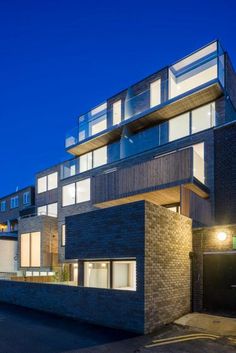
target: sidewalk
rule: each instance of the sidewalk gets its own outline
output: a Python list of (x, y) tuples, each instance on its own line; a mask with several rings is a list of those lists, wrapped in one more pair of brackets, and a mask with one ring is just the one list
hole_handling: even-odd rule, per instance
[(225, 317), (205, 314), (199, 313), (192, 313), (184, 316), (175, 321), (175, 325), (176, 324), (183, 326), (188, 326), (188, 327), (202, 330), (206, 331), (210, 333), (217, 334), (221, 336), (227, 336), (236, 337), (236, 319), (234, 318)]

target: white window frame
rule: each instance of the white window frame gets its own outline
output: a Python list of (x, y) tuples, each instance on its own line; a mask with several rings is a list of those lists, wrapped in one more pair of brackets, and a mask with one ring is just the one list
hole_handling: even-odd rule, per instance
[(10, 207), (11, 209), (18, 208), (19, 206), (19, 197), (18, 195), (13, 197), (10, 199)]

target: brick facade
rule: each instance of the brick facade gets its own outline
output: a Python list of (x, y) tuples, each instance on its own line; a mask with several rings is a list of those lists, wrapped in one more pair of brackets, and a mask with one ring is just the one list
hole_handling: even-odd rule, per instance
[(162, 207), (146, 202), (145, 207), (145, 272), (144, 276), (145, 286), (145, 332), (151, 332), (164, 324), (170, 323), (179, 317), (190, 312), (191, 308), (190, 297), (191, 299), (191, 266), (190, 253), (192, 250), (192, 221), (188, 218), (171, 211)]

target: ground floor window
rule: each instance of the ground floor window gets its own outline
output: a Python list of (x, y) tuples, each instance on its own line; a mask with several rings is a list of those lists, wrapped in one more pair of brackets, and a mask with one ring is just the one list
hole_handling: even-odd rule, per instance
[(88, 261), (84, 262), (84, 287), (105, 288), (109, 288), (121, 290), (136, 290), (136, 260), (107, 260), (105, 261)]
[(21, 267), (40, 267), (40, 262), (41, 264), (40, 258), (41, 250), (40, 252), (41, 244), (41, 233), (39, 232), (33, 232), (31, 233), (27, 233), (21, 234)]

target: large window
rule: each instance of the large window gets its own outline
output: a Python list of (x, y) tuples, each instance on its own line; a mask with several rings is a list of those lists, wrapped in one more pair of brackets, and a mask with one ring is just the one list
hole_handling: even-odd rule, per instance
[(50, 174), (49, 175), (38, 178), (37, 183), (37, 187), (38, 193), (40, 193), (51, 190), (57, 188), (58, 184), (58, 174), (59, 173), (55, 172)]
[(21, 234), (21, 267), (40, 267), (41, 261), (40, 262), (40, 258), (41, 250), (40, 252), (41, 242), (41, 236), (40, 232), (33, 232), (31, 233), (27, 233)]
[(93, 151), (93, 168), (98, 167), (107, 163), (107, 146), (103, 146), (105, 147), (102, 147)]
[(105, 261), (98, 261), (84, 262), (84, 286), (87, 287), (106, 288), (110, 288), (122, 290), (136, 290), (136, 261), (132, 260), (107, 260)]
[(155, 106), (160, 104), (161, 102), (161, 80), (159, 79), (150, 84), (150, 107), (155, 107)]
[(189, 113), (185, 113), (175, 118), (169, 120), (169, 141), (172, 141), (186, 136), (190, 134), (190, 126)]
[(85, 179), (81, 181), (78, 181), (76, 184), (76, 202), (79, 203), (87, 201), (91, 200), (90, 199), (90, 179)]
[(217, 42), (215, 42), (210, 45), (202, 49), (180, 61), (175, 64), (169, 68), (169, 98), (173, 98), (184, 93), (204, 84), (212, 80), (217, 78)]
[(71, 183), (73, 184), (70, 184), (63, 186), (62, 191), (62, 202), (63, 206), (66, 206), (75, 204), (75, 183)]
[(53, 204), (44, 205), (37, 208), (37, 212), (38, 216), (45, 215), (47, 215), (53, 217), (57, 217), (57, 203), (51, 203)]
[(213, 127), (215, 124), (215, 103), (211, 103), (201, 107), (192, 111), (192, 134)]
[(118, 101), (114, 103), (113, 104), (113, 125), (119, 124), (121, 122), (122, 112), (122, 104), (120, 99), (119, 101)]
[(70, 184), (63, 186), (62, 191), (62, 204), (63, 206), (74, 205), (72, 204), (88, 201), (90, 200), (90, 178), (89, 178)]
[(87, 287), (106, 288), (110, 288), (110, 263), (106, 261), (102, 262), (98, 261), (99, 262), (85, 262), (84, 265), (84, 286)]
[(113, 287), (114, 289), (127, 290), (136, 290), (136, 262), (134, 261), (114, 261), (113, 264)]
[(89, 123), (90, 135), (94, 135), (106, 129), (107, 127), (107, 118), (106, 114), (97, 118)]
[(90, 170), (92, 167), (92, 152), (88, 152), (90, 153), (87, 153), (79, 157), (79, 161), (80, 167), (79, 165), (79, 170), (81, 173), (85, 171)]

